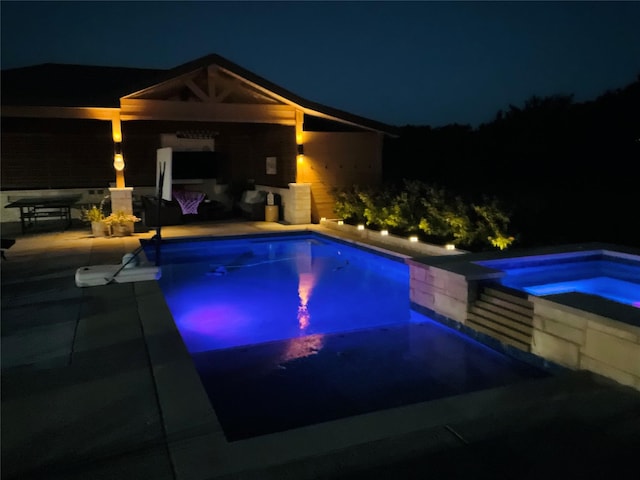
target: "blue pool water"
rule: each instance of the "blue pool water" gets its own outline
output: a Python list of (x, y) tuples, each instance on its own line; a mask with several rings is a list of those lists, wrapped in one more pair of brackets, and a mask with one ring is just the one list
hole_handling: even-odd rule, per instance
[(537, 296), (541, 296), (571, 292), (577, 292), (599, 296), (611, 300), (640, 308), (640, 260), (630, 255), (621, 256), (599, 252), (569, 255), (563, 254), (504, 259), (476, 262), (483, 266), (504, 271), (506, 275), (500, 280), (503, 285), (522, 290)]
[(309, 235), (168, 243), (162, 247), (162, 277), (160, 284), (175, 321), (190, 352), (198, 352), (277, 340), (313, 334), (368, 328), (378, 325), (415, 321), (416, 314), (410, 311), (408, 293), (408, 268), (401, 260), (388, 258), (348, 245)]
[[(162, 244), (162, 277), (159, 282), (177, 326), (188, 349), (228, 440), (232, 441), (367, 412), (507, 385), (548, 374), (482, 345), (410, 309), (408, 268), (402, 261), (315, 234), (295, 234), (228, 239), (166, 242)], [(153, 247), (146, 246), (147, 257), (153, 261)]]

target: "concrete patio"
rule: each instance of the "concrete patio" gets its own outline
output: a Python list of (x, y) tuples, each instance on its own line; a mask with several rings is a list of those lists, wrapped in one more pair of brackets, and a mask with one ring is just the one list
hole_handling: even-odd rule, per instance
[[(233, 443), (225, 442), (193, 368), (155, 281), (77, 288), (73, 274), (81, 266), (119, 263), (123, 255), (137, 249), (141, 238), (151, 238), (154, 231), (117, 238), (92, 238), (87, 227), (65, 231), (20, 235), (2, 263), (2, 479), (231, 479), (512, 478), (602, 478), (637, 474), (637, 456), (640, 443), (640, 392), (587, 372), (568, 372), (554, 377), (359, 417)], [(319, 225), (289, 226), (268, 222), (214, 222), (163, 228), (163, 238), (251, 233), (309, 228), (337, 235)]]

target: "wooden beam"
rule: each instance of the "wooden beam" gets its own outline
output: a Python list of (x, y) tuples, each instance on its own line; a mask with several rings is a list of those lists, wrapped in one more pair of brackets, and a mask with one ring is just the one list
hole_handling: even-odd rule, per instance
[(293, 126), (295, 125), (295, 109), (285, 105), (231, 104), (187, 102), (176, 102), (157, 100), (144, 100), (122, 99), (121, 117), (122, 121), (133, 120), (150, 120), (211, 121), (248, 123), (270, 123)]
[(209, 95), (212, 99), (216, 97), (216, 78), (218, 70), (216, 65), (209, 65), (207, 68), (207, 75), (208, 87)]
[(53, 107), (31, 106), (2, 106), (1, 113), (3, 117), (41, 118), (56, 118), (79, 119), (89, 119), (110, 121), (118, 116), (120, 108), (92, 107)]
[(210, 102), (211, 98), (204, 92), (194, 83), (192, 79), (187, 79), (189, 80), (186, 80), (185, 84), (194, 94), (204, 102)]
[(215, 96), (215, 101), (219, 103), (221, 102), (232, 93), (233, 89), (228, 87)]

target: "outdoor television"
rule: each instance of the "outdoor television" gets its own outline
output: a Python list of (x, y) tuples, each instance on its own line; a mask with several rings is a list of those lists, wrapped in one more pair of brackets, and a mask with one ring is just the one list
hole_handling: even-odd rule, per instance
[(216, 152), (212, 151), (172, 151), (172, 180), (179, 180), (206, 179), (212, 179), (217, 177), (217, 163)]

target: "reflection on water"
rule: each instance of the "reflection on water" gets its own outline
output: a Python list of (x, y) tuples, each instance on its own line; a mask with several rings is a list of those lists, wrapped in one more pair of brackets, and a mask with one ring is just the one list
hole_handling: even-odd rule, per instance
[[(314, 267), (311, 260), (312, 257), (309, 251), (302, 251), (310, 248), (309, 243), (299, 248), (296, 264), (296, 268), (298, 272), (298, 296), (299, 302), (298, 306), (297, 317), (300, 335), (305, 335), (311, 321), (311, 316), (308, 305), (315, 286), (318, 280), (318, 274), (314, 271)], [(287, 347), (281, 358), (281, 362), (285, 362), (317, 354), (323, 348), (323, 339), (324, 335), (319, 334), (291, 338), (287, 343)]]
[(308, 307), (308, 303), (314, 286), (316, 282), (316, 277), (312, 272), (310, 273), (299, 273), (298, 295), (299, 299), (298, 313), (297, 317), (300, 330), (303, 331), (309, 326), (311, 319)]
[(324, 346), (324, 334), (318, 334), (295, 338), (293, 338), (288, 340), (286, 349), (281, 356), (280, 363), (284, 363), (293, 360), (307, 357), (318, 353)]
[(317, 281), (317, 275), (314, 271), (312, 248), (312, 244), (309, 242), (299, 244), (295, 246), (295, 265), (298, 276), (298, 291), (299, 303), (297, 317), (299, 328), (302, 334), (309, 327), (311, 318), (308, 307), (308, 303)]

